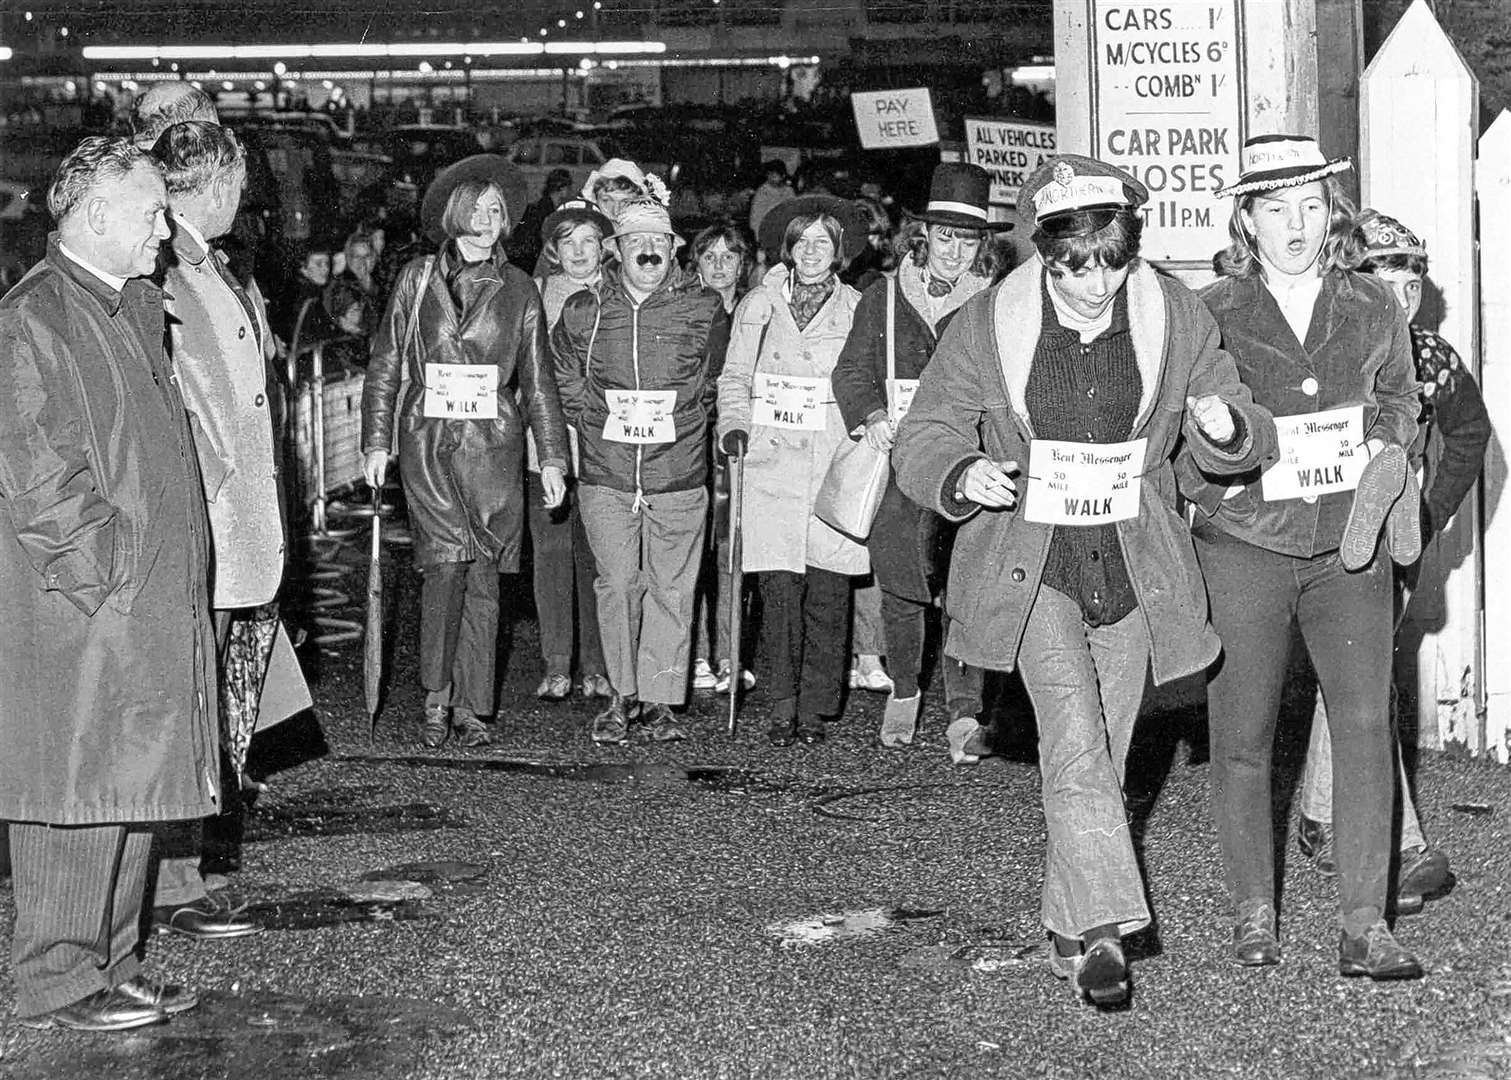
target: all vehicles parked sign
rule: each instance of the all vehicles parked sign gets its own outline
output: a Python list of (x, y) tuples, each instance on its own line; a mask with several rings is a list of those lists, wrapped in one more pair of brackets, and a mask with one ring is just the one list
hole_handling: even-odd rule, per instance
[(1016, 206), (1019, 191), (1029, 174), (1044, 160), (1056, 152), (1056, 135), (1054, 125), (966, 116), (965, 124), (968, 161), (985, 169), (991, 176), (990, 203), (997, 205)]
[(1234, 180), (1243, 137), (1242, 34), (1237, 0), (1168, 0), (1155, 4), (1088, 0), (1093, 103), (1092, 154), (1137, 176), (1150, 189), (1142, 244), (1144, 256), (1157, 261), (1205, 263), (1226, 243), (1227, 209), (1213, 193)]

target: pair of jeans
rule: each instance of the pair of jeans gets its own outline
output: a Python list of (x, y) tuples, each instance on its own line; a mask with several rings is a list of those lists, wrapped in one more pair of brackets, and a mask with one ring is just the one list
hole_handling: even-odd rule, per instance
[(889, 652), (884, 633), (881, 609), (881, 590), (873, 578), (855, 578), (853, 590), (853, 639), (850, 651), (859, 656), (884, 656)]
[[(695, 635), (693, 645), (694, 657), (712, 661), (715, 669), (730, 659), (727, 639), (729, 630), (731, 590), (728, 570), (729, 544), (726, 536), (705, 551), (697, 590)], [(748, 670), (751, 666), (749, 655), (743, 655), (741, 666)]]
[(1358, 573), (1345, 571), (1336, 551), (1307, 558), (1271, 552), (1203, 525), (1195, 530), (1196, 552), (1208, 586), (1212, 623), (1223, 643), (1223, 656), (1209, 684), (1208, 703), (1212, 768), (1211, 796), (1229, 892), (1235, 910), (1249, 902), (1275, 902), (1271, 769), (1274, 736), (1286, 676), (1293, 626), (1298, 626), (1327, 705), (1334, 773), (1350, 778), (1346, 798), (1335, 792), (1333, 803), (1334, 843), (1339, 875), (1340, 923), (1356, 937), (1382, 916), (1386, 906), (1395, 784), (1394, 741), (1389, 710), (1393, 632), (1391, 567), (1388, 558), (1378, 558)]
[(1045, 928), (1062, 937), (1079, 938), (1095, 927), (1115, 923), (1124, 935), (1143, 928), (1151, 921), (1123, 799), (1124, 769), (1145, 686), (1150, 650), (1149, 633), (1142, 612), (1136, 609), (1113, 625), (1088, 626), (1077, 601), (1042, 584), (1031, 609), (1016, 664), (1034, 706), (1039, 732), (1039, 759), (1047, 839), (1042, 918)]
[[(923, 661), (928, 612), (933, 605), (912, 600), (882, 588), (881, 611), (888, 671), (894, 683), (894, 697), (898, 699), (912, 698), (920, 692), (919, 682)], [(978, 717), (983, 708), (982, 699), (984, 671), (945, 655), (941, 661), (947, 706), (951, 720), (963, 716)], [(947, 638), (948, 616), (944, 616)]]
[(845, 647), (851, 584), (848, 576), (809, 565), (803, 574), (786, 571), (763, 571), (758, 575), (763, 611), (761, 622), (762, 655), (770, 668), (766, 683), (775, 708), (787, 709), (794, 700), (797, 715), (831, 717), (839, 714), (848, 659)]
[(465, 708), (480, 716), (492, 715), (495, 708), (495, 672), (499, 607), (499, 572), (495, 562), (476, 560), (468, 562), (438, 563), (422, 567), (420, 645), (420, 683), (430, 696), (449, 692), (448, 704), (454, 708)]
[(546, 674), (571, 676), (574, 654), (580, 676), (602, 675), (606, 672), (599, 632), (595, 588), (596, 570), (589, 541), (582, 523), (576, 484), (570, 482), (564, 502), (556, 508), (546, 507), (539, 472), (527, 472), (528, 525), (533, 549), (533, 586)]
[[(1315, 707), (1300, 787), (1300, 813), (1317, 822), (1331, 823), (1333, 792), (1332, 743), (1323, 696), (1319, 690)], [(1401, 851), (1425, 848), (1427, 843), (1423, 832), (1403, 760), (1398, 756), (1398, 768), (1400, 803), (1400, 833), (1398, 847)], [(1406, 576), (1398, 572), (1395, 576), (1395, 627), (1399, 630), (1411, 592), (1407, 584)], [(1396, 703), (1392, 693), (1392, 709)]]
[(702, 558), (708, 491), (703, 487), (671, 492), (639, 495), (601, 485), (580, 484), (581, 513), (597, 567), (596, 589), (600, 634), (609, 679), (616, 693), (652, 703), (679, 705), (686, 701), (695, 591)]

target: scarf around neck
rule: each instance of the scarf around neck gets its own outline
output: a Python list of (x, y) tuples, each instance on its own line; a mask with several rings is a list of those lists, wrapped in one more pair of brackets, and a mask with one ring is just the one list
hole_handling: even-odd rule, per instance
[(836, 276), (832, 272), (820, 281), (808, 284), (801, 283), (794, 277), (790, 278), (791, 286), (790, 309), (799, 330), (805, 329), (834, 291), (836, 283)]

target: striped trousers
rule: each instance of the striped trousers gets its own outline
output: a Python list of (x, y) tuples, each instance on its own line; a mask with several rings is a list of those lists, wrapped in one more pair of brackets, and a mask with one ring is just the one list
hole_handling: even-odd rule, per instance
[(135, 977), (141, 965), (135, 951), (140, 939), (142, 906), (153, 833), (142, 825), (56, 826), (11, 822), (9, 832), (16, 917), (13, 945), (13, 962), (18, 1016), (27, 1017), (49, 1012)]

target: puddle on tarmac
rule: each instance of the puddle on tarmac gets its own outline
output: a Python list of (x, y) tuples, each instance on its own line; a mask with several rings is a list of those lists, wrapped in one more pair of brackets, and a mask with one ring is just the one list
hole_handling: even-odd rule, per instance
[(310, 1000), (269, 992), (212, 991), (203, 995), (200, 1006), (162, 1025), (107, 1037), (71, 1036), (46, 1038), (8, 1058), (5, 1065), (23, 1070), (12, 1075), (46, 1076), (53, 1080), (95, 1080), (104, 1075), (120, 1080), (172, 1077), (298, 1077), (302, 1080), (370, 1080), (374, 1076), (408, 1075), (418, 1066), (423, 1043), (462, 1032), (473, 1024), (464, 1013), (424, 1000), (360, 996)]
[(1048, 940), (1037, 941), (1024, 939), (962, 944), (957, 943), (932, 945), (912, 950), (903, 956), (899, 962), (900, 967), (912, 969), (967, 969), (984, 973), (996, 973), (1021, 969), (1030, 965), (1046, 963)]
[(358, 897), (336, 889), (320, 888), (291, 894), (273, 899), (246, 904), (245, 914), (257, 920), (269, 931), (291, 931), (315, 929), (359, 923), (410, 921), (438, 917), (437, 913), (429, 910), (417, 899)]
[(572, 781), (607, 783), (637, 783), (668, 786), (689, 783), (704, 789), (738, 794), (789, 791), (800, 787), (752, 770), (722, 766), (684, 766), (654, 763), (609, 763), (553, 762), (526, 759), (491, 757), (447, 757), (423, 755), (351, 755), (330, 759), (341, 763), (448, 769), (473, 772), (499, 772), (541, 776)]
[(827, 913), (772, 922), (764, 928), (779, 939), (783, 947), (806, 947), (872, 937), (899, 929), (911, 922), (936, 918), (944, 914), (943, 910), (934, 910), (879, 907), (839, 913)]
[(482, 864), (458, 861), (425, 861), (407, 863), (370, 871), (361, 876), (364, 881), (409, 881), (427, 885), (457, 882), (474, 882), (487, 874), (487, 867)]
[[(979, 792), (981, 785), (973, 782), (916, 783), (847, 789), (824, 795), (816, 800), (813, 807), (815, 814), (830, 819), (878, 824), (898, 819), (919, 820), (921, 816), (936, 817), (949, 813), (949, 808), (941, 804), (938, 790), (953, 790)], [(921, 792), (931, 793), (920, 799), (915, 796)]]
[(254, 842), (295, 837), (358, 835), (378, 835), (467, 827), (467, 820), (445, 808), (424, 802), (371, 806), (353, 805), (349, 792), (325, 791), (306, 797), (292, 797), (272, 803), (257, 803), (247, 812), (243, 842)]

